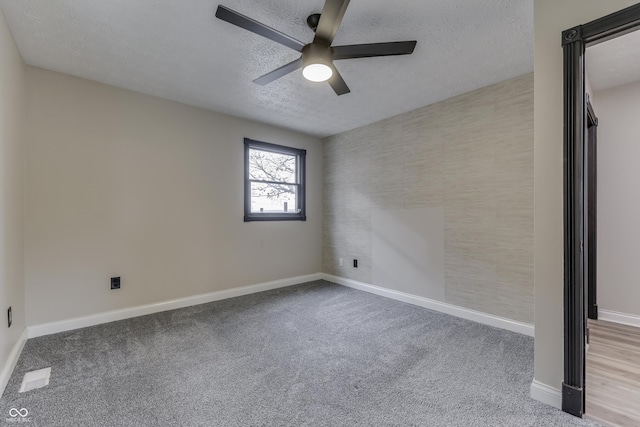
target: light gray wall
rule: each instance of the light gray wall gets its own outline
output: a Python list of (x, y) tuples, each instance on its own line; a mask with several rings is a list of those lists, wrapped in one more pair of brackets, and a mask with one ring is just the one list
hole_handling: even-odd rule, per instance
[(591, 84), (588, 71), (585, 68), (585, 89), (586, 93), (590, 96), (590, 100), (593, 106), (593, 104), (594, 92)]
[[(301, 275), (316, 273), (321, 270), (321, 226), (322, 144), (317, 138), (111, 87), (66, 75), (27, 67), (28, 110), (25, 231), (27, 324), (32, 325)], [(307, 149), (307, 222), (243, 222), (243, 137)], [(109, 290), (110, 276), (122, 276), (122, 290)]]
[[(23, 170), (24, 162), (23, 135), (25, 95), (24, 66), (6, 22), (4, 15), (0, 9), (0, 319), (0, 373), (4, 368), (9, 354), (25, 327), (24, 298), (23, 249)], [(10, 305), (12, 307), (13, 321), (11, 328), (7, 328), (6, 311)]]
[[(328, 273), (524, 322), (533, 323), (533, 77), (529, 74), (326, 139), (324, 143), (324, 183), (323, 270)], [(352, 267), (352, 258), (360, 260), (358, 269)]]
[(598, 132), (598, 195), (597, 268), (598, 298), (599, 309), (640, 316), (640, 252), (637, 247), (640, 240), (640, 193), (638, 185), (640, 181), (640, 169), (637, 164), (640, 156), (640, 82), (596, 93), (598, 103), (596, 112), (599, 121)]
[(563, 104), (562, 91), (563, 87), (562, 52), (560, 41), (562, 31), (587, 22), (636, 3), (636, 0), (534, 0), (534, 31), (535, 43), (534, 74), (535, 78), (534, 175), (535, 199), (534, 227), (535, 235), (535, 377), (539, 382), (559, 390), (563, 379), (563, 171)]

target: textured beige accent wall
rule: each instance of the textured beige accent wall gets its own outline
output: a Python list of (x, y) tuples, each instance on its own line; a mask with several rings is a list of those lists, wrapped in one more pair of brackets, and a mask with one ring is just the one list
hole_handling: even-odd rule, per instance
[[(533, 75), (529, 74), (325, 139), (324, 144), (324, 179), (323, 268), (324, 272), (372, 284), (371, 225), (372, 211), (442, 206), (444, 212), (444, 270), (445, 302), (518, 321), (533, 323)], [(421, 285), (416, 283), (412, 293), (420, 295)], [(359, 268), (353, 269), (352, 258), (359, 258)], [(344, 266), (339, 265), (339, 258), (344, 258)]]
[(534, 88), (535, 105), (534, 154), (535, 208), (534, 221), (535, 237), (535, 380), (560, 390), (563, 377), (563, 160), (563, 63), (561, 41), (561, 32), (577, 25), (583, 24), (636, 3), (636, 0), (534, 0), (535, 78)]
[[(27, 324), (32, 325), (253, 284), (319, 272), (321, 268), (321, 227), (322, 143), (317, 138), (168, 101), (45, 70), (27, 67), (28, 99), (25, 236)], [(244, 137), (307, 149), (307, 221), (243, 222)], [(122, 276), (122, 289), (114, 292), (109, 289), (109, 277)]]
[[(24, 80), (25, 68), (3, 14), (0, 9), (0, 319), (0, 374), (3, 373), (8, 356), (25, 327), (24, 298), (23, 239), (23, 171), (24, 161), (23, 134), (25, 114), (25, 84)], [(7, 328), (6, 309), (12, 306), (13, 322), (12, 328)]]

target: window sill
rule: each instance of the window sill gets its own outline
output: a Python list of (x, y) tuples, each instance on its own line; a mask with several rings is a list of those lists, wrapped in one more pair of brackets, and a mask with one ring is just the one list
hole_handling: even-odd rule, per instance
[(254, 215), (244, 215), (244, 222), (263, 221), (306, 221), (306, 215), (288, 214), (256, 214)]

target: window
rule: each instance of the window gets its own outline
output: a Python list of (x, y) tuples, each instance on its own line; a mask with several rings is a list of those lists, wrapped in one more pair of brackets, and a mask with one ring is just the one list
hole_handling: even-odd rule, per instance
[(305, 211), (305, 164), (306, 150), (298, 149), (252, 140), (245, 138), (245, 206), (244, 221), (306, 220)]

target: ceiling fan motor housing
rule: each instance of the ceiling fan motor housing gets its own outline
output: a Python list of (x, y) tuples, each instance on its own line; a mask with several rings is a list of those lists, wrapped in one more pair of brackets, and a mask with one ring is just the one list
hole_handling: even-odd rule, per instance
[(333, 49), (327, 44), (315, 42), (304, 46), (302, 50), (302, 56), (303, 76), (308, 80), (315, 82), (321, 82), (329, 80), (334, 75), (333, 58)]
[(310, 64), (315, 64), (319, 63), (324, 64), (331, 67), (333, 58), (333, 50), (330, 46), (319, 43), (315, 43), (307, 44), (302, 51), (303, 67), (304, 67)]

